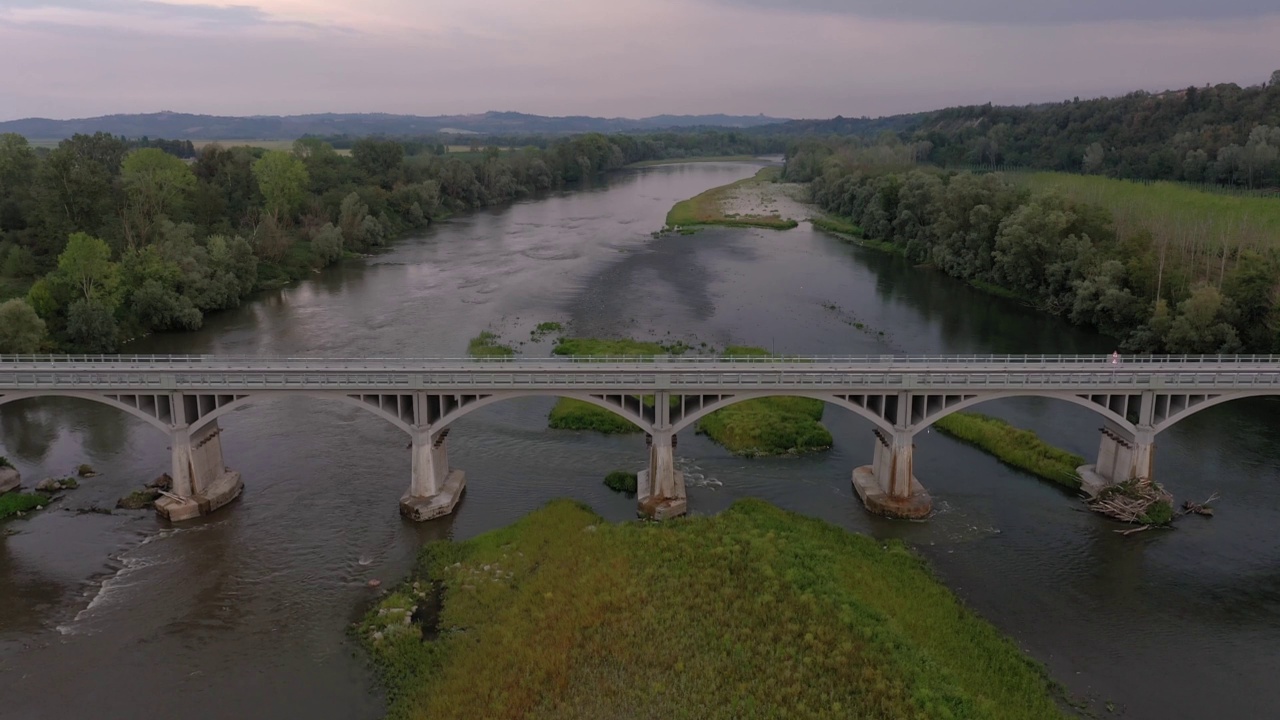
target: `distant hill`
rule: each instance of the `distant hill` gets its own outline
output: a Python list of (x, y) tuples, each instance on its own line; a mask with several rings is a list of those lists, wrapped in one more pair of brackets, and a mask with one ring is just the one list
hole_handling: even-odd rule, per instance
[(590, 117), (586, 116), (549, 117), (513, 112), (491, 112), (469, 115), (420, 116), (384, 114), (326, 114), (236, 117), (161, 112), (145, 114), (126, 114), (67, 120), (32, 118), (0, 122), (0, 133), (17, 133), (33, 139), (63, 139), (78, 133), (104, 132), (134, 138), (146, 136), (173, 139), (207, 140), (294, 139), (304, 135), (405, 136), (447, 133), (496, 135), (561, 134), (596, 132), (652, 131), (678, 128), (705, 127), (750, 128), (779, 123), (786, 119), (763, 116), (703, 115), (663, 115), (639, 119)]
[(913, 131), (921, 127), (931, 117), (932, 113), (914, 113), (872, 118), (846, 118), (839, 116), (832, 119), (818, 120), (813, 119), (791, 120), (769, 125), (752, 128), (755, 132), (774, 133), (784, 135), (844, 135), (874, 136), (886, 131), (897, 133)]

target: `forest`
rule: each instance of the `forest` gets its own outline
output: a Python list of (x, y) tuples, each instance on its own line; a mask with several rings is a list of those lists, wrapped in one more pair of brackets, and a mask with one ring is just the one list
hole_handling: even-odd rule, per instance
[[(835, 217), (821, 224), (855, 233), (903, 255), (914, 263), (929, 264), (948, 274), (1116, 337), (1126, 351), (1184, 353), (1275, 352), (1280, 349), (1276, 290), (1280, 285), (1280, 262), (1272, 239), (1241, 243), (1235, 226), (1195, 235), (1191, 222), (1172, 228), (1153, 223), (1117, 222), (1113, 210), (1046, 184), (1007, 174), (958, 172), (918, 163), (928, 153), (927, 143), (869, 145), (858, 140), (798, 141), (789, 151), (784, 176), (788, 181), (809, 183), (813, 202)], [(1273, 216), (1280, 214), (1280, 202), (1252, 198)]]
[(782, 152), (780, 141), (725, 130), (645, 136), (587, 134), (512, 151), (489, 146), (464, 153), (440, 154), (438, 144), (369, 137), (351, 142), (347, 153), (316, 137), (299, 139), (289, 151), (207, 144), (196, 152), (189, 141), (130, 140), (104, 133), (72, 136), (51, 149), (35, 148), (20, 134), (0, 134), (0, 302), (0, 353), (47, 351), (112, 352), (127, 340), (152, 332), (199, 328), (206, 313), (235, 306), (257, 289), (281, 286), (353, 253), (366, 253), (455, 212), (498, 203), (592, 179), (635, 162), (674, 157)]
[(911, 131), (902, 133), (903, 140), (926, 143), (922, 158), (939, 166), (994, 165), (1101, 174), (1117, 178), (1178, 181), (1255, 188), (1280, 188), (1280, 73), (1278, 69), (1265, 84), (1248, 87), (1226, 84), (1154, 94), (1140, 91), (1117, 98), (1077, 99), (1054, 104), (1019, 107), (970, 106), (932, 112)]

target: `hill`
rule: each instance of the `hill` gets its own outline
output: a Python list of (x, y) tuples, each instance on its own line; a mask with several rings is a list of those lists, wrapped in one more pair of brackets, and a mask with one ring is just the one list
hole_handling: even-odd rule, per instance
[(0, 133), (14, 133), (36, 139), (64, 139), (76, 134), (108, 133), (132, 138), (159, 137), (184, 140), (217, 139), (223, 140), (294, 139), (305, 135), (392, 136), (413, 136), (445, 133), (495, 135), (644, 131), (699, 127), (746, 128), (780, 123), (783, 119), (764, 116), (702, 115), (662, 115), (640, 119), (591, 117), (585, 116), (549, 117), (513, 112), (487, 112), (482, 114), (426, 116), (383, 114), (324, 114), (239, 117), (160, 112), (144, 114), (124, 114), (69, 120), (34, 118), (0, 122)]

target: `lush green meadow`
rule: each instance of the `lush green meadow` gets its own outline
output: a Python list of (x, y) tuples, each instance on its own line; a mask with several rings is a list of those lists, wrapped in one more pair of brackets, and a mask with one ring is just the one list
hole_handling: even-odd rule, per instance
[(573, 718), (636, 717), (708, 720), (771, 718), (951, 718), (959, 720), (1063, 718), (1054, 683), (1010, 641), (966, 608), (903, 543), (865, 537), (755, 501), (741, 501), (719, 515), (655, 523), (609, 524), (576, 502), (556, 501), (510, 526), (461, 543), (437, 542), (424, 548), (414, 576), (373, 608), (356, 631), (383, 671), (393, 718)]

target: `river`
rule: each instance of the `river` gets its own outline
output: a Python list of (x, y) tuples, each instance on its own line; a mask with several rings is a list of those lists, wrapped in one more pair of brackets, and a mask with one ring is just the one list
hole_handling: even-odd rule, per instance
[[(24, 401), (0, 408), (0, 452), (13, 460), (29, 483), (91, 463), (100, 473), (51, 509), (0, 526), (0, 611), (0, 716), (7, 718), (378, 718), (384, 706), (374, 673), (346, 630), (373, 596), (366, 581), (402, 578), (424, 540), (468, 537), (509, 523), (555, 497), (574, 497), (617, 522), (634, 516), (634, 502), (602, 487), (609, 470), (643, 467), (644, 436), (604, 437), (546, 430), (549, 399), (529, 398), (488, 407), (459, 421), (449, 437), (451, 462), (467, 472), (468, 492), (452, 517), (416, 526), (397, 517), (396, 505), (410, 478), (404, 434), (360, 409), (311, 399), (266, 400), (222, 419), (225, 460), (246, 479), (243, 498), (212, 516), (173, 529), (149, 512), (76, 513), (95, 505), (105, 507), (169, 467), (165, 436), (118, 411), (77, 400)], [(848, 245), (805, 224), (786, 232), (732, 229), (651, 238), (674, 202), (754, 173), (751, 164), (704, 163), (626, 171), (590, 187), (454, 218), (371, 259), (349, 262), (208, 320), (202, 331), (145, 338), (125, 351), (256, 355), (459, 356), (476, 333), (490, 328), (534, 357), (549, 352), (549, 340), (533, 344), (529, 331), (540, 321), (561, 321), (574, 333), (755, 345), (788, 353), (1110, 352), (1109, 341), (893, 257)], [(940, 512), (926, 523), (893, 523), (867, 515), (850, 488), (850, 470), (872, 456), (870, 423), (830, 407), (825, 420), (837, 441), (832, 452), (800, 459), (738, 459), (692, 432), (681, 437), (678, 452), (694, 513), (713, 513), (748, 495), (861, 532), (903, 538), (922, 551), (949, 586), (1049, 669), (1070, 693), (1129, 718), (1209, 717), (1262, 718), (1280, 714), (1280, 424), (1270, 401), (1243, 401), (1198, 413), (1159, 437), (1156, 474), (1181, 501), (1222, 493), (1216, 518), (1186, 517), (1172, 530), (1121, 537), (1069, 494), (933, 432), (917, 438), (916, 472)], [(1096, 453), (1098, 417), (1061, 401), (1026, 399), (993, 402), (978, 409), (1007, 418), (1086, 458)]]

